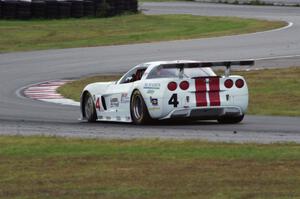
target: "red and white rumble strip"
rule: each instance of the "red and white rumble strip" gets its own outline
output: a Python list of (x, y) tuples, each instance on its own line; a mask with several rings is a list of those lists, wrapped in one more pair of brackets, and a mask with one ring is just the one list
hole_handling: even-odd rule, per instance
[(30, 86), (24, 89), (23, 92), (24, 96), (33, 99), (47, 102), (56, 103), (60, 104), (67, 105), (79, 106), (79, 102), (77, 102), (73, 100), (64, 98), (63, 96), (58, 93), (57, 94), (57, 89), (61, 86), (72, 80), (55, 80), (53, 81), (49, 81), (33, 85)]

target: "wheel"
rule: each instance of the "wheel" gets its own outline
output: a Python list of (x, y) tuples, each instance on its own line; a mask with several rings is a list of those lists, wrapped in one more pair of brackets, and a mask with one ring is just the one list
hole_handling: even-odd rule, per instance
[(96, 111), (92, 97), (89, 93), (85, 95), (84, 100), (84, 111), (83, 109), (85, 117), (86, 118), (88, 122), (95, 122), (97, 120), (97, 116)]
[(151, 120), (147, 107), (141, 94), (138, 90), (135, 90), (132, 95), (130, 103), (130, 110), (133, 123), (138, 124), (144, 124), (151, 121), (149, 120)]
[(232, 124), (239, 123), (243, 120), (244, 116), (244, 113), (243, 115), (234, 117), (223, 117), (218, 119), (218, 122), (224, 124)]

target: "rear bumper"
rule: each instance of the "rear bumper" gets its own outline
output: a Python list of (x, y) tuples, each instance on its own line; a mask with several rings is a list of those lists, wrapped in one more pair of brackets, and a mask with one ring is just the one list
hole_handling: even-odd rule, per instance
[(230, 106), (226, 107), (222, 107), (204, 108), (190, 108), (176, 109), (172, 111), (166, 116), (160, 119), (182, 118), (190, 118), (205, 119), (209, 120), (210, 119), (217, 119), (224, 116), (230, 116), (235, 117), (243, 115), (243, 113), (240, 107)]

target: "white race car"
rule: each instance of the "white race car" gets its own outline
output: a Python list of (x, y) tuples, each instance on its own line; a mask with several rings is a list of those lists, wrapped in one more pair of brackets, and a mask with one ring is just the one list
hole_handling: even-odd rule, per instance
[[(130, 122), (137, 124), (144, 124), (151, 120), (178, 119), (205, 120), (217, 120), (221, 123), (238, 123), (242, 121), (248, 105), (248, 89), (245, 80), (242, 76), (230, 75), (230, 69), (232, 65), (243, 66), (250, 66), (254, 64), (254, 60), (236, 61), (212, 62), (186, 61), (183, 60), (179, 61), (163, 61), (144, 63), (136, 66), (130, 70), (117, 81), (111, 82), (99, 82), (90, 84), (85, 87), (81, 95), (81, 106), (82, 118), (90, 122), (99, 121), (107, 121)], [(211, 68), (221, 66), (226, 67), (224, 76), (217, 76)]]

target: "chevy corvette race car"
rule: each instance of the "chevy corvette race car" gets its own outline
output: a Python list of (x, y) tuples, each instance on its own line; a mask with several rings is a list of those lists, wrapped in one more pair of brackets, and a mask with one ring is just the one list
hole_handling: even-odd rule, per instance
[[(90, 122), (99, 121), (107, 121), (130, 122), (137, 124), (143, 124), (153, 120), (175, 119), (208, 120), (217, 120), (221, 123), (238, 123), (242, 121), (248, 105), (248, 89), (245, 80), (242, 76), (230, 75), (231, 66), (250, 66), (254, 64), (254, 60), (236, 61), (212, 62), (186, 61), (164, 61), (144, 63), (136, 66), (130, 70), (117, 81), (109, 82), (99, 82), (90, 84), (85, 87), (81, 95), (81, 108), (82, 118)], [(217, 76), (211, 68), (225, 66), (225, 74), (222, 76)]]

